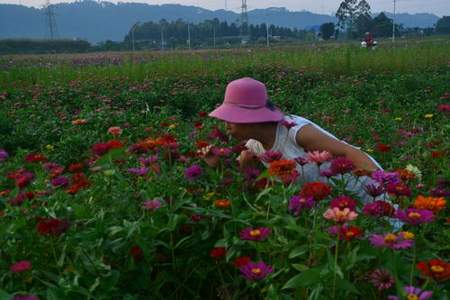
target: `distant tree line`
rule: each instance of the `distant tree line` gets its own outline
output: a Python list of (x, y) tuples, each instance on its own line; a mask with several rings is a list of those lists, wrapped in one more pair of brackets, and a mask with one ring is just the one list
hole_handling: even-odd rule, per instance
[(369, 4), (366, 0), (343, 0), (336, 13), (337, 24), (331, 23), (325, 23), (320, 26), (320, 34), (323, 39), (337, 38), (340, 34), (349, 39), (353, 39), (362, 38), (366, 32), (370, 32), (376, 37), (388, 37), (392, 36), (394, 30), (396, 36), (430, 35), (435, 33), (440, 34), (450, 34), (450, 17), (446, 16), (438, 20), (435, 28), (405, 28), (400, 24), (393, 24), (394, 20), (381, 13), (374, 17), (371, 12), (371, 8)]
[[(241, 42), (241, 29), (239, 25), (235, 23), (221, 22), (216, 18), (198, 23), (188, 23), (180, 19), (170, 22), (163, 19), (159, 22), (153, 22), (139, 23), (132, 26), (124, 39), (124, 43), (131, 44), (134, 36), (135, 44), (139, 47), (159, 47), (163, 46), (170, 47), (186, 47), (189, 43), (190, 36), (190, 46), (195, 47), (220, 46), (237, 44)], [(315, 38), (315, 32), (312, 30), (303, 30), (271, 25), (267, 29), (266, 24), (255, 25), (251, 23), (242, 34), (246, 41), (253, 43), (261, 42), (265, 42), (267, 34), (272, 41), (287, 40), (310, 40)]]
[(91, 45), (89, 42), (82, 40), (68, 40), (63, 39), (53, 40), (49, 40), (41, 39), (43, 40), (31, 39), (5, 39), (0, 41), (0, 54), (5, 54), (14, 53), (21, 54), (44, 53), (68, 53), (87, 52), (91, 50)]

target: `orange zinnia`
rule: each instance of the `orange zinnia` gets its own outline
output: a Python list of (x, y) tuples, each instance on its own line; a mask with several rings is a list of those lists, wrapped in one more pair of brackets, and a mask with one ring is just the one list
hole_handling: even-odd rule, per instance
[(214, 202), (215, 207), (220, 208), (226, 208), (230, 207), (231, 203), (231, 201), (226, 199), (219, 199)]
[(270, 176), (278, 176), (282, 177), (291, 175), (296, 166), (296, 162), (293, 160), (277, 160), (270, 163), (268, 171)]
[(406, 169), (398, 169), (396, 170), (395, 170), (399, 175), (402, 180), (410, 180), (416, 178), (416, 175), (408, 170)]
[(420, 195), (418, 196), (417, 196), (414, 203), (414, 207), (420, 209), (425, 209), (430, 210), (436, 213), (445, 208), (446, 204), (446, 200), (442, 197), (427, 197)]

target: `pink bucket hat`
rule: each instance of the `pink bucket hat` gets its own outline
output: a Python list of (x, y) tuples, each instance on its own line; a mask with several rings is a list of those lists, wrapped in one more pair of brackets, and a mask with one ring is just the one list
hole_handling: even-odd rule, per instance
[(261, 82), (251, 78), (247, 77), (232, 81), (227, 86), (225, 93), (224, 102), (217, 108), (208, 115), (208, 116), (232, 123), (251, 123), (274, 122), (282, 121), (284, 114), (269, 101), (266, 86)]

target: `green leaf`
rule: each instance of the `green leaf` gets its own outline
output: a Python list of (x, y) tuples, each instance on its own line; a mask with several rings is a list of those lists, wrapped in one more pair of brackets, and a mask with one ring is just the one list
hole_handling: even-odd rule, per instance
[(300, 246), (291, 251), (288, 257), (290, 259), (300, 256), (306, 253), (307, 253), (308, 249), (308, 245), (302, 245), (304, 246)]
[(0, 289), (0, 300), (9, 300), (13, 297), (11, 295), (4, 291), (5, 290)]
[(352, 283), (345, 279), (337, 278), (336, 283), (337, 287), (338, 287), (342, 290), (344, 290), (354, 294), (361, 294), (357, 289)]
[(283, 287), (283, 289), (297, 288), (304, 287), (311, 287), (321, 282), (320, 269), (314, 268), (313, 268), (299, 274), (291, 278)]

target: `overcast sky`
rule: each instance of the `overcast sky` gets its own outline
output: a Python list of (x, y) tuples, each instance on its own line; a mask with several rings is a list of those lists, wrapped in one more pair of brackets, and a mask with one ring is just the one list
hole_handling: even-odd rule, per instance
[[(275, 7), (284, 7), (294, 11), (306, 10), (318, 13), (330, 14), (335, 12), (341, 0), (247, 0), (248, 9)], [(450, 0), (397, 0), (397, 11), (414, 13), (421, 12), (428, 12), (433, 13), (439, 16), (450, 15)], [(127, 1), (121, 0), (121, 2), (141, 2), (149, 4), (155, 4), (176, 3), (186, 5), (194, 5), (209, 9), (224, 9), (226, 1), (228, 10), (238, 11), (241, 4), (241, 0), (143, 0)], [(373, 12), (384, 11), (393, 11), (393, 0), (368, 0)], [(39, 7), (45, 3), (45, 0), (0, 0), (0, 3), (11, 3)], [(73, 2), (69, 0), (50, 0), (51, 3), (64, 2)], [(117, 2), (117, 0), (106, 0), (112, 2)]]

